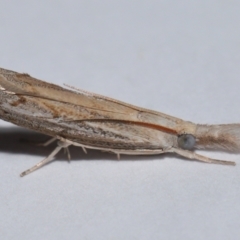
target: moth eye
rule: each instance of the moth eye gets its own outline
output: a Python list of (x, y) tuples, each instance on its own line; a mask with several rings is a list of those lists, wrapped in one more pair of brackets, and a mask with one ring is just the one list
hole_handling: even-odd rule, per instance
[(183, 149), (190, 150), (194, 148), (196, 141), (195, 137), (193, 135), (189, 134), (182, 134), (184, 135), (180, 135), (178, 138), (178, 146)]

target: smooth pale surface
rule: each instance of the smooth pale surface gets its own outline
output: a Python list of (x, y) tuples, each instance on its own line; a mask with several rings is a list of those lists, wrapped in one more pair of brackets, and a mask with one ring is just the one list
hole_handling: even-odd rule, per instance
[[(0, 40), (0, 67), (20, 72), (26, 72), (35, 77), (60, 85), (64, 83), (131, 103), (163, 112), (183, 119), (201, 123), (221, 123), (240, 122), (239, 104), (240, 100), (239, 88), (240, 38), (240, 2), (236, 0), (228, 1), (99, 1), (38, 1), (9, 1), (3, 0), (0, 4)], [(237, 167), (206, 164), (179, 159), (176, 155), (166, 155), (151, 157), (122, 157), (122, 161), (117, 161), (114, 155), (91, 150), (86, 156), (80, 148), (70, 148), (73, 160), (69, 165), (63, 153), (58, 155), (58, 160), (23, 178), (19, 177), (20, 172), (35, 164), (48, 154), (54, 147), (41, 148), (18, 140), (22, 138), (38, 141), (46, 138), (1, 121), (0, 130), (0, 195), (0, 227), (1, 239), (164, 239), (238, 239), (240, 234), (240, 155), (229, 154), (218, 152), (201, 152), (211, 157), (228, 160), (236, 160)]]

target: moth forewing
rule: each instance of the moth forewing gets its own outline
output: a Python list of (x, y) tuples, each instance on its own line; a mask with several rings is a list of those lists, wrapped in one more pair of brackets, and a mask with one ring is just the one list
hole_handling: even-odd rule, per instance
[(53, 159), (56, 154), (63, 148), (67, 149), (71, 145), (82, 147), (84, 149), (96, 149), (115, 153), (119, 156), (121, 154), (136, 155), (159, 154), (169, 152), (174, 152), (184, 157), (210, 163), (217, 163), (233, 165), (235, 163), (212, 159), (202, 156), (193, 152), (194, 148), (208, 148), (234, 150), (240, 150), (240, 124), (216, 125), (199, 125), (174, 117), (158, 112), (142, 108), (106, 97), (84, 91), (74, 91), (67, 89), (33, 78), (27, 74), (21, 74), (0, 68), (0, 118), (13, 123), (19, 126), (25, 127), (51, 136), (58, 140), (58, 145), (52, 153), (40, 163), (29, 170), (25, 171), (21, 176), (25, 175), (37, 169)]

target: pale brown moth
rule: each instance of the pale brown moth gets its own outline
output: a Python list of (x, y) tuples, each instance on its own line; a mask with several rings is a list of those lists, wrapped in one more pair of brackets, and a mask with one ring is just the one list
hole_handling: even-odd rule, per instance
[(24, 171), (21, 176), (28, 174), (41, 167), (52, 160), (57, 153), (62, 149), (66, 149), (70, 158), (68, 149), (69, 145), (80, 146), (86, 153), (86, 149), (95, 149), (115, 153), (119, 158), (121, 154), (134, 155), (150, 155), (166, 153), (175, 153), (189, 159), (193, 159), (208, 163), (216, 163), (228, 165), (235, 165), (234, 162), (212, 159), (195, 153), (193, 149), (212, 149), (234, 151), (240, 151), (240, 124), (208, 125), (200, 125), (158, 112), (142, 108), (102, 96), (73, 88), (70, 90), (34, 78), (27, 74), (22, 74), (0, 68), (0, 118), (22, 127), (25, 127), (52, 137), (45, 145), (57, 140), (57, 146), (50, 155), (28, 170)]

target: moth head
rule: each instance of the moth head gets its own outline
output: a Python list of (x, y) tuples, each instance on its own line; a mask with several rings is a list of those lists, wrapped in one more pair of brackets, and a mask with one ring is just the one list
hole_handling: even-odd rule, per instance
[(178, 146), (183, 149), (188, 150), (192, 150), (194, 148), (196, 141), (195, 137), (193, 135), (189, 134), (181, 134), (183, 135), (179, 135), (178, 138)]

